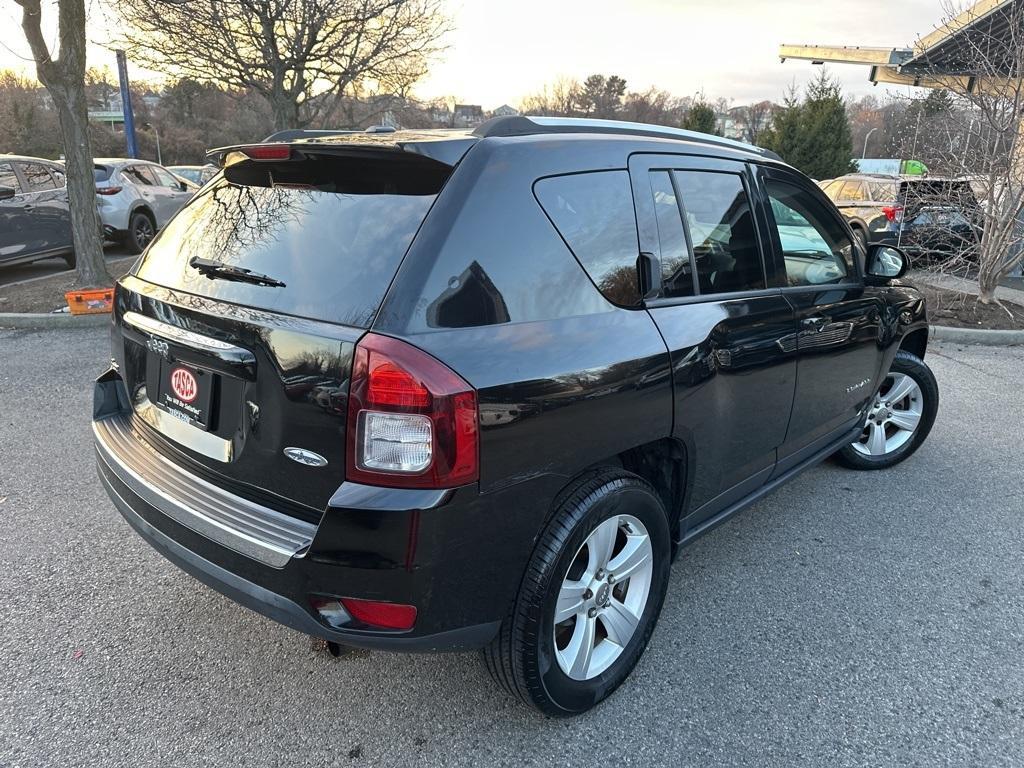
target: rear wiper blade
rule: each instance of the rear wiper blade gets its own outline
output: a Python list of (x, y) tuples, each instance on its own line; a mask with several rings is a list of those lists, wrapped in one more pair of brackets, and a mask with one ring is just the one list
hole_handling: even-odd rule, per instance
[(194, 257), (189, 260), (189, 265), (201, 273), (212, 279), (218, 278), (274, 287), (286, 287), (285, 283), (272, 277), (243, 268), (229, 265), (219, 262), (198, 257)]

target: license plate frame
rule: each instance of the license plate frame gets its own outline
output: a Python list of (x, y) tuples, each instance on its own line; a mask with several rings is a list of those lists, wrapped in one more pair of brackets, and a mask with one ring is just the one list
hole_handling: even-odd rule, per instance
[[(184, 362), (161, 359), (160, 366), (157, 397), (155, 405), (172, 416), (201, 430), (208, 431), (211, 426), (211, 408), (217, 376), (211, 371)], [(189, 375), (195, 384), (195, 395), (190, 399), (180, 396), (172, 383), (172, 379), (180, 369), (183, 373), (179, 374), (179, 388), (185, 393), (188, 389)]]

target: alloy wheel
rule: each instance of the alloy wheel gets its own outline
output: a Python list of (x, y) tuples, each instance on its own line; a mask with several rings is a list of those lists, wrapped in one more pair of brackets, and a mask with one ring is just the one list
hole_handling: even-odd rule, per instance
[(853, 444), (853, 448), (861, 454), (872, 457), (885, 456), (901, 448), (911, 440), (921, 421), (924, 409), (924, 398), (919, 384), (909, 375), (902, 373), (889, 373), (870, 409), (868, 420), (861, 438)]
[(136, 222), (135, 229), (135, 237), (136, 241), (140, 246), (145, 247), (154, 238), (154, 232), (153, 225), (147, 217), (143, 216)]
[(555, 654), (561, 670), (571, 679), (583, 681), (596, 677), (608, 669), (621, 655), (636, 631), (648, 602), (654, 569), (653, 550), (649, 533), (641, 521), (630, 515), (618, 515), (605, 520), (593, 530), (577, 552), (561, 585), (554, 611), (554, 638)]

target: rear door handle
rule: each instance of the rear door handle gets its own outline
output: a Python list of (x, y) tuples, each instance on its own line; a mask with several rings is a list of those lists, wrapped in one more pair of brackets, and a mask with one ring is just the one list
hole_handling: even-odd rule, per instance
[(806, 318), (801, 321), (801, 327), (808, 329), (820, 331), (830, 322), (828, 317), (820, 316), (815, 316), (813, 317)]

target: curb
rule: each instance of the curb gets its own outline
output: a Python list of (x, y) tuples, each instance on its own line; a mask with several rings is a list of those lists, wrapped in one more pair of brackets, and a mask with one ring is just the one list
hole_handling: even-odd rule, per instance
[(79, 315), (42, 313), (0, 313), (0, 329), (37, 330), (64, 329), (96, 327), (102, 327), (111, 324), (111, 313), (104, 313)]
[(936, 340), (947, 341), (956, 343), (1001, 346), (1024, 345), (1024, 330), (992, 330), (950, 327), (944, 326), (932, 326), (930, 330), (930, 338)]

